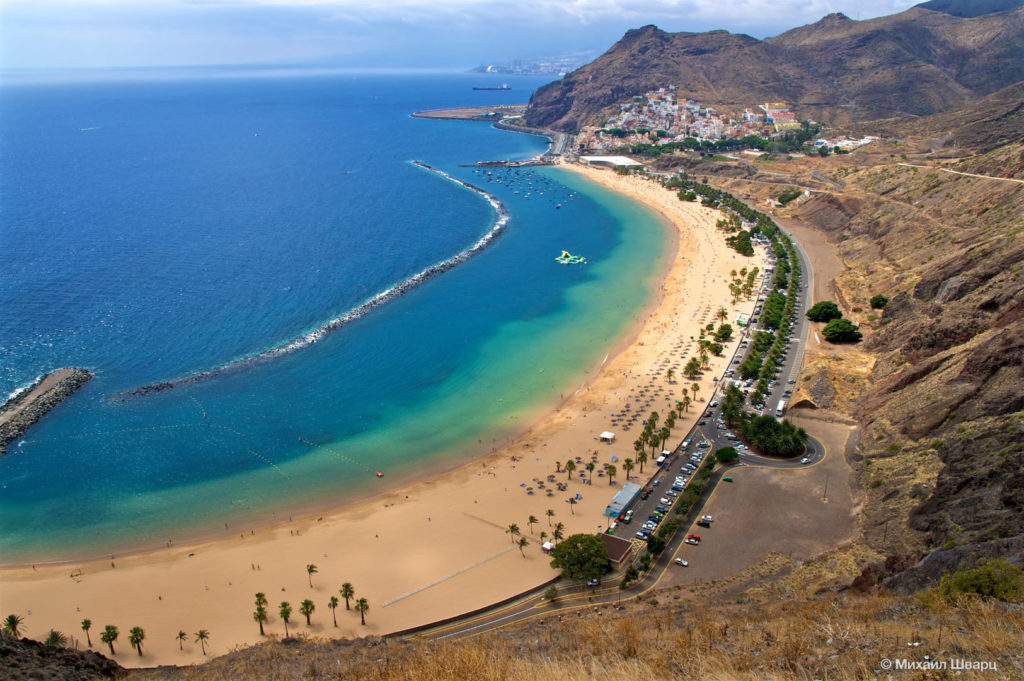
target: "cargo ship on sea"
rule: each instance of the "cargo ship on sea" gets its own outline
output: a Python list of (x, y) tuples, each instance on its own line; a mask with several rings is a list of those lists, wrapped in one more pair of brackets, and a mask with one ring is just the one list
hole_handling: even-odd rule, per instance
[(512, 89), (509, 84), (503, 83), (499, 88), (498, 86), (492, 87), (482, 87), (476, 86), (471, 89), (481, 91), (504, 91)]

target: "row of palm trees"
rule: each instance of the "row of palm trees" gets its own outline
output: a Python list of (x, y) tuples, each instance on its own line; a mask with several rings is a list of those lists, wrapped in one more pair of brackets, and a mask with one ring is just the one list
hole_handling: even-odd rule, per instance
[[(338, 591), (345, 602), (346, 610), (354, 609), (360, 613), (361, 624), (365, 626), (365, 615), (370, 608), (367, 598), (356, 599), (353, 584), (345, 582)], [(269, 621), (268, 601), (264, 593), (259, 592), (255, 594), (255, 603), (256, 607), (253, 613), (253, 620), (257, 622), (261, 636), (265, 635), (264, 624)], [(286, 601), (282, 601), (278, 608), (278, 613), (284, 625), (286, 638), (289, 634), (288, 626), (293, 612), (292, 605)], [(299, 606), (299, 612), (306, 618), (307, 626), (311, 626), (311, 617), (316, 609), (315, 603), (309, 599), (304, 599)], [(327, 606), (332, 612), (333, 625), (337, 628), (336, 610), (341, 602), (337, 596), (332, 595), (328, 601)]]
[[(19, 616), (12, 614), (3, 619), (2, 634), (7, 637), (15, 639), (21, 638), (23, 619)], [(114, 644), (119, 638), (120, 632), (117, 626), (108, 624), (100, 634), (100, 641), (109, 647), (111, 656), (116, 655)], [(137, 626), (130, 629), (128, 639), (131, 646), (142, 656), (142, 644), (146, 637), (145, 630)], [(51, 629), (44, 643), (51, 646), (60, 647), (66, 646), (69, 638), (61, 632)], [(201, 629), (195, 633), (195, 641), (201, 643), (202, 651), (205, 656), (205, 644), (209, 639), (209, 630)], [(87, 618), (82, 620), (81, 627), (87, 638), (87, 646), (92, 648), (91, 635), (92, 621)], [(179, 648), (183, 649), (182, 643), (189, 636), (183, 631), (179, 631), (177, 637)]]

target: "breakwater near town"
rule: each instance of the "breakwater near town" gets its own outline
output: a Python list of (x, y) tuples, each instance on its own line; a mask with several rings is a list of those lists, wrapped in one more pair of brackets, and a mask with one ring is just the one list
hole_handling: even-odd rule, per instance
[(93, 378), (93, 374), (85, 369), (73, 368), (62, 368), (39, 377), (33, 384), (13, 394), (0, 408), (0, 454), (5, 454), (7, 445), (20, 437), (34, 424), (65, 399), (83, 386)]
[(323, 339), (327, 335), (362, 317), (374, 309), (404, 295), (411, 290), (437, 275), (450, 270), (481, 252), (501, 234), (509, 220), (508, 210), (496, 196), (478, 187), (452, 176), (444, 171), (419, 161), (411, 161), (412, 165), (433, 173), (479, 195), (490, 204), (494, 212), (494, 219), (489, 230), (474, 243), (456, 255), (430, 266), (375, 295), (353, 309), (333, 318), (311, 330), (273, 347), (224, 364), (214, 368), (172, 380), (153, 383), (134, 389), (115, 394), (111, 399), (120, 400), (165, 391), (179, 386), (207, 380), (258, 364), (271, 361), (281, 356), (312, 345)]

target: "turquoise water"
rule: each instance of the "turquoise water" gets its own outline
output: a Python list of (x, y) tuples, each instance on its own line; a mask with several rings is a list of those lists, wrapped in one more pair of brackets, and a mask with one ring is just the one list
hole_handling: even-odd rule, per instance
[[(527, 157), (545, 148), (542, 140), (477, 124), (408, 118), (412, 110), (468, 103), (474, 76), (318, 76), (313, 78), (7, 87), (0, 117), (3, 266), (0, 272), (0, 354), (6, 391), (60, 365), (95, 369), (96, 379), (49, 414), (0, 460), (0, 553), (5, 561), (43, 560), (122, 551), (274, 520), (297, 510), (335, 506), (398, 478), (447, 466), (500, 445), (543, 406), (579, 385), (627, 329), (651, 297), (650, 276), (664, 264), (665, 231), (653, 213), (559, 169), (483, 172), (457, 166), (483, 159)], [(277, 345), (351, 309), (393, 284), (468, 247), (491, 227), (494, 211), (480, 196), (411, 165), (417, 158), (497, 195), (511, 214), (506, 231), (483, 252), (309, 346), (266, 363), (145, 397), (113, 399), (141, 385), (191, 375)], [(585, 266), (561, 266), (553, 261), (563, 248), (588, 257)]]

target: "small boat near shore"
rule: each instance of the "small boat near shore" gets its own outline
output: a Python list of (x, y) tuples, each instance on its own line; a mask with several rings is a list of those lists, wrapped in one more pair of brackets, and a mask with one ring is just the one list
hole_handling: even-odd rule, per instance
[(474, 86), (472, 89), (476, 91), (508, 91), (512, 89), (508, 83), (504, 83), (500, 86)]

